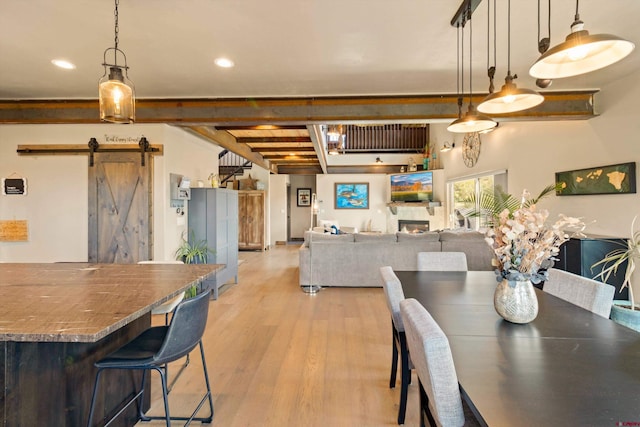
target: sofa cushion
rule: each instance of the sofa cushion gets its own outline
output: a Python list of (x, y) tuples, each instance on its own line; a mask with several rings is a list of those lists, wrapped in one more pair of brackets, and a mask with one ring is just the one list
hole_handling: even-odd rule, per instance
[(443, 231), (439, 233), (439, 237), (440, 241), (463, 240), (470, 241), (476, 241), (480, 240), (484, 241), (485, 235), (477, 231)]
[(325, 233), (310, 233), (311, 241), (314, 242), (322, 241), (339, 242), (343, 243), (346, 242), (353, 242), (356, 235), (352, 234), (338, 234), (340, 235)]
[(395, 234), (379, 233), (373, 233), (371, 234), (365, 233), (354, 234), (356, 243), (372, 243), (389, 242), (396, 243), (397, 239)]
[(407, 241), (411, 242), (418, 241), (439, 241), (439, 233), (435, 232), (411, 233), (396, 232), (398, 242), (403, 242)]

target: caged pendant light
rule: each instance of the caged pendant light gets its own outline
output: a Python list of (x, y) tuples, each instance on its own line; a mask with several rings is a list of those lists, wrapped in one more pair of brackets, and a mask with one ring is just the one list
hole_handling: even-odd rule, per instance
[(507, 53), (508, 61), (507, 75), (505, 78), (505, 83), (499, 92), (490, 93), (478, 106), (478, 111), (488, 114), (502, 114), (525, 110), (532, 108), (540, 104), (544, 101), (544, 97), (534, 90), (523, 88), (518, 88), (513, 80), (517, 78), (517, 73), (512, 76), (510, 66), (511, 44), (511, 29), (510, 25), (511, 21), (511, 1), (508, 1), (508, 49)]
[(562, 43), (546, 51), (530, 68), (529, 74), (538, 79), (554, 79), (575, 76), (603, 68), (621, 60), (631, 53), (635, 47), (634, 43), (611, 34), (602, 34), (590, 35), (588, 31), (584, 29), (584, 24), (579, 15), (579, 0), (576, 0), (576, 11), (574, 21), (571, 27), (571, 32)]
[[(100, 117), (101, 121), (116, 123), (133, 123), (135, 119), (135, 93), (134, 86), (128, 76), (128, 68), (126, 57), (123, 51), (118, 48), (118, 34), (119, 30), (118, 19), (118, 10), (119, 0), (115, 0), (115, 9), (114, 13), (115, 21), (115, 28), (114, 47), (107, 48), (104, 52), (103, 59), (104, 74), (99, 82), (99, 95)], [(107, 54), (113, 51), (113, 64), (107, 63)], [(118, 65), (118, 55), (122, 56), (124, 60), (124, 65)]]
[[(472, 42), (473, 34), (471, 20), (471, 8), (470, 3), (466, 9), (466, 14), (462, 24), (463, 29), (466, 22), (470, 22), (470, 32), (469, 55), (470, 59), (469, 74), (469, 103), (467, 113), (462, 117), (460, 117), (461, 101), (461, 97), (459, 97), (459, 117), (447, 127), (447, 131), (454, 133), (468, 133), (486, 131), (497, 126), (497, 123), (489, 117), (483, 114), (479, 114), (473, 104), (472, 99)], [(463, 46), (461, 57), (464, 57), (464, 44)], [(462, 91), (464, 94), (464, 87)]]

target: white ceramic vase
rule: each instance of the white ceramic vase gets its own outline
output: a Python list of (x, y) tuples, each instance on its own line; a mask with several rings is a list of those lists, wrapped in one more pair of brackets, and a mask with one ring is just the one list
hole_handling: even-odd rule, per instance
[(538, 302), (533, 285), (529, 280), (523, 281), (509, 281), (505, 279), (497, 285), (494, 295), (494, 306), (497, 313), (506, 320), (513, 323), (523, 324), (528, 323), (534, 320), (538, 313)]

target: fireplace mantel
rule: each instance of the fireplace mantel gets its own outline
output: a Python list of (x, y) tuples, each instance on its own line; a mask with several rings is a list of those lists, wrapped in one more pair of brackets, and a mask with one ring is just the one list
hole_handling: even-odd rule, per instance
[(439, 202), (391, 202), (386, 204), (388, 208), (389, 208), (393, 215), (397, 215), (397, 209), (399, 206), (404, 207), (418, 208), (422, 207), (426, 209), (432, 217), (434, 214), (434, 208), (441, 206)]

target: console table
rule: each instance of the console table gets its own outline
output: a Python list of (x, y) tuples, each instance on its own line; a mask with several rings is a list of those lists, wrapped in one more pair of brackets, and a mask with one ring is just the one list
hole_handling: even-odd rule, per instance
[[(46, 264), (32, 263), (0, 263), (0, 300), (3, 306), (0, 323), (0, 426), (34, 426), (38, 425), (77, 426), (86, 424), (95, 374), (94, 362), (136, 336), (151, 325), (151, 309), (211, 277), (222, 265), (164, 265), (69, 263)], [(97, 419), (117, 408), (131, 390), (133, 380), (130, 372), (121, 372), (109, 377), (109, 391), (100, 397)], [(136, 421), (135, 407), (131, 406), (118, 425), (133, 425)]]

